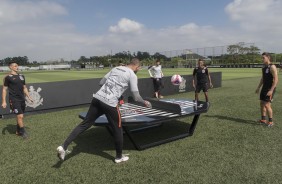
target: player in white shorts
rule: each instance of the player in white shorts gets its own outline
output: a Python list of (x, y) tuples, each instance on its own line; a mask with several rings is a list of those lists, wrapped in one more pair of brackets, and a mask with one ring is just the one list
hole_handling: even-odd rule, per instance
[(100, 82), (101, 87), (99, 91), (93, 95), (93, 99), (91, 103), (87, 114), (85, 118), (70, 134), (63, 144), (57, 148), (58, 156), (61, 160), (64, 160), (66, 153), (67, 148), (70, 143), (80, 134), (92, 126), (97, 118), (102, 115), (105, 114), (113, 132), (115, 144), (116, 153), (115, 162), (118, 163), (129, 160), (129, 156), (122, 155), (123, 141), (123, 132), (121, 122), (121, 117), (119, 109), (118, 100), (126, 90), (129, 86), (133, 96), (134, 100), (143, 103), (147, 107), (151, 107), (150, 102), (143, 100), (139, 93), (137, 82), (138, 81), (137, 77), (135, 73), (139, 70), (140, 66), (140, 62), (137, 58), (133, 58), (130, 63), (126, 66), (119, 66), (114, 68), (108, 73), (104, 77)]

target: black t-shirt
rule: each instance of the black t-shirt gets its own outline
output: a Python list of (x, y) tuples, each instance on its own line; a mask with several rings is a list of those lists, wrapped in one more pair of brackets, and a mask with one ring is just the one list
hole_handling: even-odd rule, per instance
[(266, 65), (262, 68), (263, 78), (263, 89), (270, 90), (271, 87), (273, 83), (273, 76), (271, 72), (271, 68), (272, 64), (268, 65)]
[(16, 75), (10, 74), (4, 78), (4, 86), (8, 87), (9, 93), (9, 99), (12, 100), (23, 101), (25, 100), (23, 87), (25, 84), (25, 79), (24, 75), (20, 74)]
[(197, 80), (197, 84), (204, 84), (208, 82), (208, 73), (209, 75), (207, 67), (200, 68), (202, 67), (196, 67), (195, 69), (194, 67), (193, 76), (195, 76), (196, 74)]

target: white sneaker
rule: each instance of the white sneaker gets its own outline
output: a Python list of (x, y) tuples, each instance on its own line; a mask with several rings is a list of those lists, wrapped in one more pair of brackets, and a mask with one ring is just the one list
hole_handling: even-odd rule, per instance
[(57, 149), (57, 156), (58, 156), (60, 160), (64, 160), (66, 153), (66, 152), (62, 146), (59, 146)]
[(129, 157), (124, 155), (123, 154), (121, 158), (117, 158), (115, 159), (115, 163), (119, 163), (124, 162), (130, 159), (129, 158)]

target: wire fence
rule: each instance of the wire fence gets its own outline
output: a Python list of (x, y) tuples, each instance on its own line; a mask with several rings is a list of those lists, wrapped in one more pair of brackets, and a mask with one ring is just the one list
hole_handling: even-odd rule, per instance
[(243, 53), (243, 49), (245, 52), (247, 47), (250, 50), (249, 48), (258, 47), (253, 43), (240, 43), (236, 44), (233, 44), (233, 46), (239, 46), (230, 51), (230, 45), (218, 46), (210, 47), (196, 48), (179, 50), (175, 50), (165, 51), (159, 52), (160, 54), (165, 56), (169, 59), (173, 58), (174, 57), (181, 57), (185, 60), (199, 60), (197, 59), (213, 60), (215, 64), (216, 63), (224, 60), (226, 56), (231, 54), (237, 56)]
[[(211, 65), (239, 65), (244, 64), (242, 65), (250, 64), (252, 65), (261, 63), (261, 53), (263, 52), (262, 45), (254, 43), (239, 42), (239, 43), (227, 45), (210, 47), (196, 48), (177, 50), (173, 50), (157, 52), (159, 55), (154, 55), (154, 59), (161, 58), (164, 63), (167, 67), (173, 66), (180, 67), (192, 67), (198, 64), (197, 63), (198, 59), (204, 59), (206, 64)], [(282, 57), (275, 57), (278, 55), (272, 52), (272, 61), (276, 63), (277, 62), (282, 61)], [(148, 52), (153, 55), (153, 52)]]

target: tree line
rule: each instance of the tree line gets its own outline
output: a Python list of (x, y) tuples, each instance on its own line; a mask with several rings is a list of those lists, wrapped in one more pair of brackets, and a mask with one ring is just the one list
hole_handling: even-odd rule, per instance
[[(168, 57), (158, 52), (152, 55), (148, 52), (142, 52), (140, 51), (132, 53), (128, 51), (119, 52), (113, 55), (99, 56), (93, 56), (89, 57), (82, 56), (77, 60), (66, 61), (62, 59), (58, 61), (48, 62), (40, 62), (34, 61), (30, 62), (27, 56), (10, 57), (0, 60), (0, 64), (6, 67), (11, 60), (16, 61), (19, 65), (26, 66), (35, 66), (47, 64), (68, 64), (80, 66), (87, 65), (93, 65), (98, 66), (102, 65), (106, 67), (111, 66), (116, 66), (122, 63), (127, 64), (132, 58), (136, 57), (142, 61), (143, 65), (148, 66), (153, 64), (157, 59), (161, 61), (163, 66), (169, 67), (178, 66), (188, 66), (195, 65), (196, 61), (201, 58), (206, 60), (206, 65), (221, 64), (244, 64), (261, 63), (261, 58), (260, 49), (257, 47), (252, 45), (247, 48), (244, 43), (240, 41), (240, 43), (228, 46), (226, 50), (226, 54), (222, 54), (218, 56), (208, 56), (204, 57), (195, 53), (186, 54), (182, 54), (177, 56), (172, 57)], [(278, 63), (282, 63), (282, 54), (271, 53), (272, 55), (272, 61)]]

